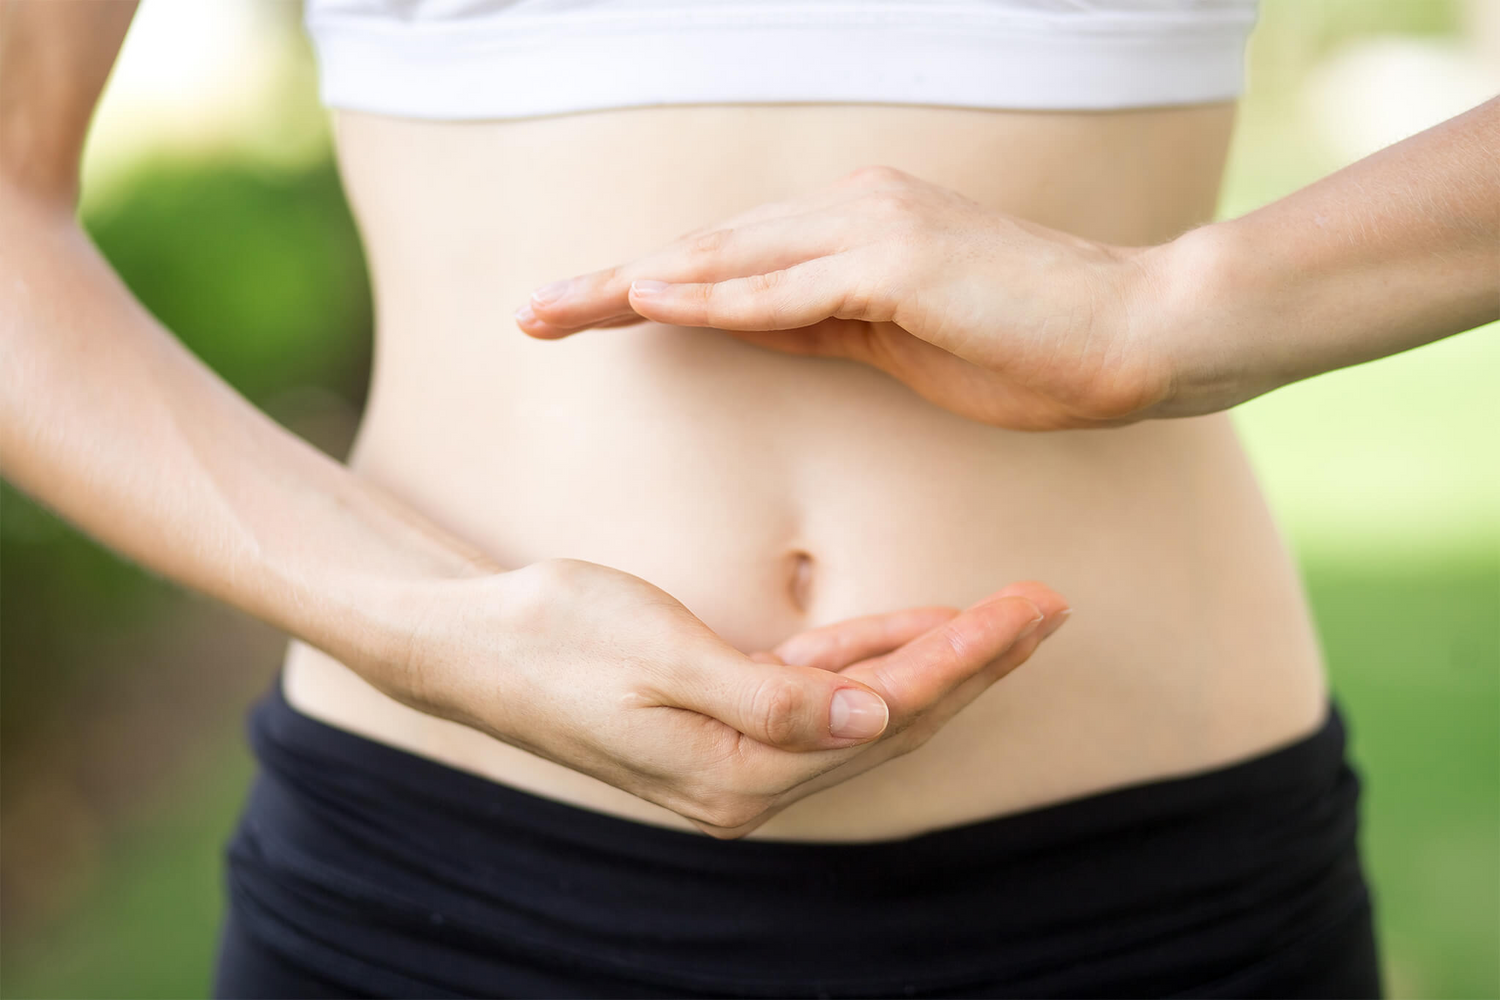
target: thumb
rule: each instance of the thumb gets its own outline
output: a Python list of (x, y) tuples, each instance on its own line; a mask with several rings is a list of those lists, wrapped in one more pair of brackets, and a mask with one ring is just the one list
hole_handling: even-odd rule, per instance
[(664, 692), (663, 702), (713, 717), (760, 743), (786, 750), (803, 751), (846, 748), (874, 740), (886, 729), (890, 713), (881, 696), (860, 681), (816, 667), (760, 662), (734, 652), (712, 662), (700, 659), (677, 676), (676, 691)]

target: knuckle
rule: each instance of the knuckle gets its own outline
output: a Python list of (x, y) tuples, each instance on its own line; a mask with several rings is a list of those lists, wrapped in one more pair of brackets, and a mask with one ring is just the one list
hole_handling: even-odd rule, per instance
[(628, 286), (629, 280), (621, 266), (616, 265), (597, 272), (590, 276), (590, 282), (595, 289), (614, 289)]
[(807, 701), (800, 685), (786, 677), (773, 675), (762, 680), (753, 691), (749, 715), (759, 731), (755, 736), (773, 745), (783, 745), (793, 741), (800, 731), (800, 715)]
[(731, 234), (731, 230), (719, 229), (693, 235), (688, 244), (689, 253), (701, 255), (711, 254), (720, 251), (728, 242)]
[(959, 662), (965, 662), (973, 656), (973, 645), (962, 631), (951, 626), (944, 626), (940, 634), (945, 645)]
[(539, 581), (544, 584), (562, 588), (573, 588), (578, 586), (582, 579), (584, 563), (573, 559), (562, 557), (554, 557), (541, 560), (527, 568), (535, 572)]
[(862, 166), (850, 172), (844, 179), (847, 184), (863, 187), (880, 187), (903, 183), (909, 177), (904, 172), (888, 166), (875, 164)]
[(749, 275), (746, 279), (746, 286), (753, 294), (763, 294), (772, 292), (780, 286), (783, 282), (785, 271), (772, 271), (771, 272)]
[(524, 623), (543, 619), (560, 598), (575, 596), (585, 585), (580, 561), (563, 558), (549, 558), (532, 563), (506, 574), (506, 597), (504, 608), (508, 619)]

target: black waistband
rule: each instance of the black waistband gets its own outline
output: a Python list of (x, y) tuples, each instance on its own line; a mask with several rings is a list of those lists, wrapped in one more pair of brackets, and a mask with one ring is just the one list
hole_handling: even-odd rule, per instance
[[(584, 810), (507, 787), (323, 724), (291, 709), (277, 687), (254, 709), (250, 736), (263, 770), (232, 852), (231, 881), (237, 911), (268, 944), (319, 968), (342, 963), (388, 973), (412, 992), (481, 992), (499, 963), (512, 975), (534, 976), (536, 995), (562, 995), (561, 984), (592, 980), (603, 994), (699, 994), (782, 995), (932, 993), (976, 982), (1004, 982), (1038, 993), (1088, 992), (1089, 982), (1158, 993), (1215, 979), (1343, 917), (1364, 896), (1354, 847), (1357, 782), (1344, 761), (1344, 730), (1336, 709), (1316, 734), (1281, 749), (1210, 773), (1155, 782), (901, 840), (851, 844), (759, 840), (722, 841)], [(1171, 953), (1174, 961), (1153, 966), (1150, 955)], [(425, 960), (394, 959), (415, 949)]]

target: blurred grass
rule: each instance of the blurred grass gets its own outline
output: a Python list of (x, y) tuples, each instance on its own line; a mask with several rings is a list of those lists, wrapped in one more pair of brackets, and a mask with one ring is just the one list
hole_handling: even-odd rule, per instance
[(1485, 553), (1500, 561), (1500, 381), (1500, 324), (1493, 324), (1410, 352), (1292, 385), (1241, 407), (1234, 417), (1268, 496), (1299, 548), (1323, 558), (1375, 555), (1391, 560)]
[(154, 998), (206, 996), (209, 992), (218, 925), (223, 906), (222, 852), (253, 773), (253, 764), (239, 733), (226, 733), (212, 746), (191, 758), (163, 785), (158, 801), (139, 804), (138, 819), (121, 830), (108, 846), (100, 866), (102, 874), (75, 905), (69, 918), (9, 957), (0, 973), (5, 997), (129, 997)]
[(243, 162), (162, 160), (140, 164), (124, 183), (130, 195), (96, 204), (85, 216), (90, 235), (131, 289), (195, 354), (250, 399), (262, 404), (283, 392), (312, 384), (326, 387), (362, 404), (369, 352), (370, 298), (359, 240), (332, 163), (326, 160), (309, 169), (285, 172)]
[[(1490, 327), (1401, 356), (1286, 388), (1240, 408), (1235, 416), (1268, 493), (1298, 552), (1366, 787), (1366, 845), (1393, 996), (1500, 997), (1500, 392), (1500, 330)], [(358, 244), (331, 162), (273, 169), (240, 159), (155, 161), (119, 183), (123, 197), (101, 199), (88, 215), (90, 229), (133, 288), (193, 348), (251, 400), (306, 434), (310, 390), (352, 412), (363, 402), (370, 311)], [(0, 996), (194, 996), (206, 991), (221, 900), (219, 854), (252, 771), (238, 726), (213, 718), (203, 743), (176, 753), (172, 770), (140, 784), (140, 799), (99, 821), (87, 872), (60, 911), (0, 943)], [(175, 630), (184, 613), (167, 585), (114, 558), (4, 487), (0, 571), (5, 793), (15, 787), (13, 745), (70, 723), (81, 693), (92, 690), (133, 629)], [(1456, 5), (1442, 0), (1267, 0), (1252, 48), (1251, 90), (1243, 107), (1221, 211), (1238, 215), (1340, 166), (1298, 103), (1309, 69), (1335, 45), (1369, 32), (1440, 34), (1455, 30)]]
[(1491, 558), (1471, 556), (1434, 564), (1387, 562), (1368, 567), (1347, 559), (1310, 563), (1305, 567), (1336, 690), (1350, 720), (1352, 752), (1366, 783), (1364, 840), (1388, 969), (1388, 988), (1394, 995), (1424, 997), (1500, 997), (1500, 716), (1500, 566)]

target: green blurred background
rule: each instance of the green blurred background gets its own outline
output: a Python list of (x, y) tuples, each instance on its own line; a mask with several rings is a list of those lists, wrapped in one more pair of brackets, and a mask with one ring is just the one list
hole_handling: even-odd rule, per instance
[[(1297, 549), (1367, 790), (1365, 834), (1391, 993), (1411, 997), (1500, 997), (1500, 340), (1493, 326), (1390, 360), (1292, 386), (1241, 408), (1237, 418), (1273, 503)], [(278, 666), (283, 640), (271, 630), (122, 563), (4, 485), (0, 518), (0, 996), (194, 996), (206, 992), (221, 897), (219, 853), (251, 774), (240, 716)], [(295, 4), (146, 1), (95, 128), (86, 169), (85, 218), (94, 237), (141, 299), (232, 384), (286, 425), (336, 455), (348, 446), (365, 393), (371, 316), (362, 253), (340, 191)], [(1251, 45), (1251, 74), (1220, 212), (1237, 215), (1495, 93), (1500, 62), (1500, 0), (1267, 0)]]

